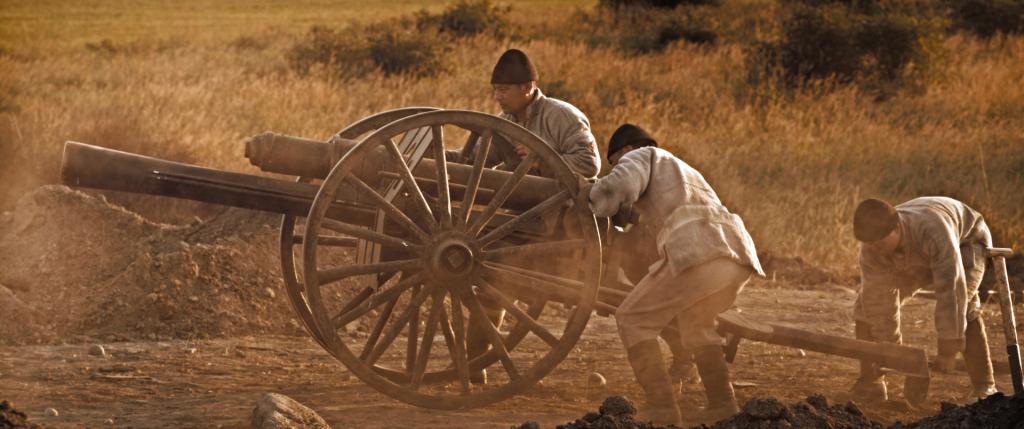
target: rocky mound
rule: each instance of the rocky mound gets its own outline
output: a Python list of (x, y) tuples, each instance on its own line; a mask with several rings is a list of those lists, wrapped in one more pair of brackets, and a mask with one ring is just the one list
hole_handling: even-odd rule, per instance
[[(720, 421), (709, 427), (715, 429), (740, 428), (814, 428), (855, 429), (877, 428), (882, 429), (882, 425), (867, 418), (853, 401), (843, 405), (830, 405), (825, 397), (820, 395), (812, 395), (803, 402), (791, 405), (787, 405), (773, 398), (755, 398), (746, 403), (740, 413), (728, 419)], [(701, 426), (702, 429), (710, 426)]]
[(1024, 394), (1006, 396), (1001, 393), (993, 395), (969, 405), (961, 406), (949, 403), (942, 403), (940, 413), (932, 417), (928, 417), (913, 423), (908, 424), (896, 423), (891, 429), (915, 428), (920, 429), (958, 428), (1020, 429), (1024, 427)]
[(30, 422), (28, 416), (24, 413), (14, 408), (14, 405), (5, 400), (0, 403), (0, 429), (37, 429), (42, 427)]
[(279, 274), (276, 237), (276, 216), (228, 208), (209, 220), (179, 226), (153, 223), (106, 200), (61, 186), (44, 186), (24, 196), (14, 211), (0, 218), (0, 344), (15, 344), (86, 340), (92, 336), (110, 340), (133, 339), (194, 338), (268, 333), (289, 334), (302, 332), (287, 304)]
[[(883, 425), (866, 417), (855, 403), (849, 401), (844, 405), (830, 405), (823, 395), (811, 395), (803, 402), (787, 405), (774, 398), (755, 398), (745, 404), (740, 413), (711, 425), (696, 426), (690, 429), (725, 429), (818, 428), (847, 429), (882, 429)], [(943, 402), (939, 414), (908, 424), (897, 422), (889, 429), (985, 428), (992, 429), (1024, 429), (1024, 394), (1008, 396), (999, 393), (971, 404), (960, 406)], [(664, 427), (636, 420), (636, 409), (630, 400), (620, 396), (612, 396), (605, 400), (598, 412), (591, 412), (571, 423), (557, 426), (558, 429), (659, 429)], [(541, 429), (536, 422), (526, 422), (512, 429)]]

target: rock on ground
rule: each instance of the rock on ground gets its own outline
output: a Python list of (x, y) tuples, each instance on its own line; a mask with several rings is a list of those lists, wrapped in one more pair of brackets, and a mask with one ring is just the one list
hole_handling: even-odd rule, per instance
[(311, 409), (285, 395), (274, 393), (268, 393), (258, 401), (253, 411), (251, 429), (331, 429), (327, 422)]
[(42, 427), (30, 422), (26, 414), (14, 408), (14, 404), (11, 403), (5, 400), (5, 401), (0, 402), (0, 428), (7, 429), (38, 429)]

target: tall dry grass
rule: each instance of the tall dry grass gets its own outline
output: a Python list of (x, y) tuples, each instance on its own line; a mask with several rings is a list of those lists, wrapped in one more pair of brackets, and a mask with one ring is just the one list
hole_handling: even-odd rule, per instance
[[(589, 117), (601, 145), (622, 121), (637, 123), (652, 131), (666, 146), (703, 171), (729, 207), (743, 216), (760, 249), (808, 258), (847, 272), (854, 270), (856, 246), (849, 227), (853, 207), (862, 197), (877, 196), (897, 202), (921, 195), (950, 195), (979, 208), (988, 218), (1000, 245), (1024, 246), (1024, 48), (1024, 37), (983, 41), (955, 36), (945, 43), (950, 53), (945, 78), (920, 96), (902, 95), (881, 103), (853, 88), (775, 96), (768, 90), (748, 87), (742, 47), (727, 43), (711, 48), (672, 47), (660, 54), (627, 58), (618, 52), (564, 41), (467, 39), (449, 54), (450, 73), (423, 79), (371, 75), (363, 79), (339, 80), (316, 74), (298, 75), (289, 70), (285, 52), (309, 27), (305, 25), (288, 28), (257, 20), (263, 26), (228, 22), (222, 35), (207, 22), (195, 39), (174, 32), (113, 38), (104, 46), (105, 35), (63, 40), (63, 34), (16, 39), (2, 32), (0, 62), (0, 194), (0, 207), (10, 209), (18, 197), (38, 185), (56, 181), (62, 142), (74, 140), (217, 167), (252, 172), (242, 155), (242, 139), (266, 130), (323, 139), (356, 119), (382, 110), (415, 105), (494, 111), (487, 82), (494, 59), (509, 45), (525, 48), (540, 68), (542, 88), (579, 106)], [(514, 20), (536, 22), (539, 18), (517, 7)], [(309, 17), (298, 20), (306, 24), (331, 24)], [(552, 8), (570, 16), (569, 6), (557, 5)]]

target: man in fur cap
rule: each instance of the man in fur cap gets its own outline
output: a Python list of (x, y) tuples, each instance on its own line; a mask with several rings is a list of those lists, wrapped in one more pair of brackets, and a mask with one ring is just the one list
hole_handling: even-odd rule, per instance
[[(492, 94), (502, 111), (499, 116), (522, 126), (538, 136), (560, 154), (573, 171), (587, 178), (594, 178), (600, 170), (600, 159), (595, 139), (591, 131), (589, 121), (580, 110), (566, 102), (545, 96), (537, 86), (538, 72), (526, 54), (519, 49), (509, 49), (503, 53), (496, 63), (491, 76)], [(480, 323), (474, 320), (467, 336), (467, 351), (471, 359), (485, 352), (490, 345), (483, 332), (475, 327)], [(504, 313), (499, 305), (484, 299), (483, 303), (488, 317), (495, 326), (500, 326)], [(486, 383), (486, 373), (484, 369), (471, 373), (471, 381), (479, 384)], [(490, 150), (487, 165), (495, 165), (502, 161), (497, 150)], [(517, 144), (514, 152), (523, 159), (528, 155), (528, 148)], [(450, 159), (465, 162), (474, 158), (470, 153), (466, 159), (459, 159), (457, 154)], [(545, 176), (545, 172), (541, 169), (533, 173)]]

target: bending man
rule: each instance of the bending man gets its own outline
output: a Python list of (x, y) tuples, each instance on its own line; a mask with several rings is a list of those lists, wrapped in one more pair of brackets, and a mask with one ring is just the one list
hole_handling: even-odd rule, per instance
[(642, 217), (641, 223), (656, 240), (659, 259), (619, 306), (616, 315), (619, 334), (627, 350), (627, 357), (646, 396), (646, 414), (656, 423), (681, 425), (681, 416), (670, 379), (663, 362), (657, 337), (675, 318), (683, 346), (694, 351), (698, 371), (705, 387), (708, 403), (706, 418), (713, 419), (733, 414), (738, 410), (723, 351), (723, 340), (715, 330), (715, 317), (733, 304), (738, 294), (753, 273), (763, 275), (753, 243), (739, 216), (729, 212), (699, 172), (669, 152), (658, 148), (655, 140), (639, 127), (626, 123), (613, 134), (608, 150), (614, 166), (610, 173), (583, 191), (595, 215), (609, 217), (631, 210), (638, 211)]

